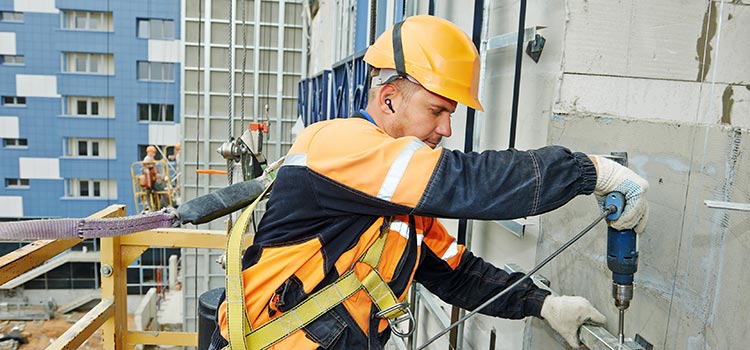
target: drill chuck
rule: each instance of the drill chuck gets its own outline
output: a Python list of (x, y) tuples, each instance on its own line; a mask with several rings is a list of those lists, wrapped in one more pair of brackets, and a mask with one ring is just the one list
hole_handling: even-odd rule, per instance
[(625, 285), (620, 284), (616, 283), (613, 283), (612, 288), (612, 295), (615, 301), (615, 305), (618, 309), (623, 310), (627, 309), (630, 305), (630, 301), (633, 297), (633, 284)]

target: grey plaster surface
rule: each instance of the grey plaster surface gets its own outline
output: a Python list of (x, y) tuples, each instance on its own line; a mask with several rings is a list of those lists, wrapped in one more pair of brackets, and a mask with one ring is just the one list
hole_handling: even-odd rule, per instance
[[(626, 336), (631, 337), (640, 334), (658, 349), (743, 349), (750, 340), (745, 313), (750, 312), (750, 303), (745, 296), (750, 285), (750, 277), (746, 272), (750, 257), (750, 213), (708, 208), (703, 200), (715, 200), (750, 203), (750, 143), (748, 131), (715, 125), (711, 126), (571, 116), (557, 116), (550, 122), (549, 143), (563, 145), (592, 154), (608, 154), (615, 151), (628, 151), (631, 168), (648, 180), (651, 186), (649, 194), (650, 218), (646, 232), (639, 236), (640, 259), (634, 298), (626, 314)], [(552, 287), (562, 294), (582, 295), (588, 299), (610, 319), (606, 326), (614, 334), (617, 330), (617, 312), (611, 297), (611, 274), (606, 267), (606, 226), (602, 223), (542, 271), (552, 282)], [(596, 217), (598, 209), (592, 196), (576, 198), (567, 205), (542, 217), (537, 262), (548, 255)], [(538, 321), (526, 331), (525, 349), (563, 348), (558, 342), (550, 342), (549, 333)]]

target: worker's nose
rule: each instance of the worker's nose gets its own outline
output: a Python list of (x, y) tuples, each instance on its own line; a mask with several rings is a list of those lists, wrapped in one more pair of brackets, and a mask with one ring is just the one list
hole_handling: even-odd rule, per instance
[(438, 124), (435, 131), (438, 134), (443, 137), (449, 137), (452, 135), (451, 120), (450, 114), (446, 116), (441, 116), (438, 121)]

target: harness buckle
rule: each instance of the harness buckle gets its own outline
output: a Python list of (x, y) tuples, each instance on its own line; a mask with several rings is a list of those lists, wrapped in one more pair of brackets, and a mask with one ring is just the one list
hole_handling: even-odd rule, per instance
[[(415, 321), (408, 302), (400, 302), (389, 307), (375, 314), (375, 316), (382, 319), (386, 319), (393, 334), (401, 338), (409, 337), (413, 334), (415, 327)], [(400, 324), (405, 322), (409, 320), (408, 329), (405, 333), (401, 331), (396, 327)]]

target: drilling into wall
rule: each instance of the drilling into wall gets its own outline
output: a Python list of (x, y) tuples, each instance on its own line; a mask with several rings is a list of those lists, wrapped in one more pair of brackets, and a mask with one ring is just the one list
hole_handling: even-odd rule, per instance
[[(625, 311), (630, 305), (633, 295), (633, 285), (634, 275), (637, 270), (638, 256), (636, 236), (634, 230), (630, 229), (620, 231), (608, 226), (607, 247), (607, 266), (612, 272), (612, 294), (615, 301), (615, 305), (619, 310), (618, 332), (619, 344), (624, 344), (624, 315)], [(605, 207), (613, 205), (618, 209), (607, 216), (607, 221), (613, 221), (618, 219), (622, 213), (625, 203), (625, 199), (623, 194), (618, 192), (610, 192), (605, 199)]]

